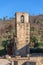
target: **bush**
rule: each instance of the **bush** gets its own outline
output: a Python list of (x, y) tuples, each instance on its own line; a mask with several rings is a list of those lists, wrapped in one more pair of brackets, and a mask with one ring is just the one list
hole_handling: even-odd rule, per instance
[(34, 43), (34, 47), (38, 47), (38, 41), (36, 37), (31, 37), (31, 42)]

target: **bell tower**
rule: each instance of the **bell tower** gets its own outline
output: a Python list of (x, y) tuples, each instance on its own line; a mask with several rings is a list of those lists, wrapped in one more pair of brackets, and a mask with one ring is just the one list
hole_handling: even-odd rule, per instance
[(29, 53), (29, 49), (30, 37), (30, 28), (29, 17), (28, 13), (17, 12), (16, 15), (16, 31), (17, 41), (17, 45), (16, 43), (17, 47), (17, 53), (16, 51), (17, 55), (25, 56)]

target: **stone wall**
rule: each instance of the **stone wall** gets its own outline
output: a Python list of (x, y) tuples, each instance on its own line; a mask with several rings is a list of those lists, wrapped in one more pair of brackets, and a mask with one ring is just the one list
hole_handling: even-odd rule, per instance
[[(17, 36), (16, 34), (17, 38), (17, 41), (16, 46), (17, 44), (17, 49), (16, 53), (17, 55), (26, 56), (27, 52), (29, 52), (29, 48), (30, 38), (30, 28), (29, 17), (28, 13), (17, 12), (16, 15), (16, 28)], [(22, 15), (24, 19), (23, 18), (23, 22), (21, 21), (21, 17)], [(27, 51), (27, 47), (28, 45), (28, 49)]]

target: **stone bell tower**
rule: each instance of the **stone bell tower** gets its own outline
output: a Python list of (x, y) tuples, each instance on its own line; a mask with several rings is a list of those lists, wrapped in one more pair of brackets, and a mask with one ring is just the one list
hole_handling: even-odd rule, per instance
[(17, 12), (16, 15), (16, 30), (17, 42), (16, 44), (17, 48), (16, 54), (22, 56), (27, 56), (28, 53), (29, 55), (29, 49), (30, 37), (30, 28), (29, 17), (28, 13)]

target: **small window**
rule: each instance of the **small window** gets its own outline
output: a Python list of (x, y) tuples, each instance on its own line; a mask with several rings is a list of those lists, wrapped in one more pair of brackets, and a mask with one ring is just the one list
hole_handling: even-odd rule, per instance
[(21, 22), (24, 23), (24, 16), (22, 14), (21, 18)]

